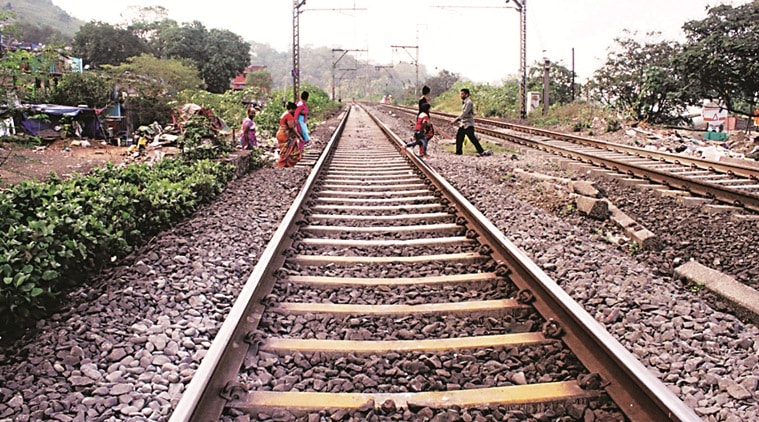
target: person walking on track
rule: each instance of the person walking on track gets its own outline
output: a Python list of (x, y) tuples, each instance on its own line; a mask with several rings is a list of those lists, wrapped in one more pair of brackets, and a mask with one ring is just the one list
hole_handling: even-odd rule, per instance
[(470, 91), (466, 88), (460, 89), (460, 97), (462, 101), (462, 110), (461, 114), (449, 123), (454, 124), (459, 123), (459, 127), (456, 136), (456, 155), (462, 155), (464, 138), (466, 136), (475, 147), (479, 156), (483, 156), (492, 155), (492, 152), (484, 150), (475, 134), (474, 125), (474, 106), (470, 96)]

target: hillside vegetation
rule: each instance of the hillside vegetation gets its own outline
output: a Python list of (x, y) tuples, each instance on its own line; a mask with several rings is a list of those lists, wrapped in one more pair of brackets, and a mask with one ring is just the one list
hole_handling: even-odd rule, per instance
[[(51, 0), (14, 0), (0, 2), (3, 13), (10, 13), (13, 15), (11, 21), (21, 28), (22, 30), (27, 27), (41, 29), (41, 30), (50, 29), (68, 39), (72, 38), (84, 22), (71, 16), (66, 12), (57, 6), (53, 4)], [(22, 41), (40, 42), (44, 40), (28, 40), (22, 39)]]

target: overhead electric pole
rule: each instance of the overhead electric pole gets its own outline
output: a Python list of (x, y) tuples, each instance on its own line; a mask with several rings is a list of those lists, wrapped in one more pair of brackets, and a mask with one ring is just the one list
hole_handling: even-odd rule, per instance
[[(419, 78), (419, 67), (418, 63), (419, 53), (419, 45), (413, 46), (390, 45), (392, 49), (403, 49), (412, 59), (415, 66), (416, 71), (415, 92), (415, 98), (418, 94)], [(407, 49), (415, 49), (416, 51), (415, 56), (411, 56)]]
[[(512, 8), (516, 10), (520, 13), (520, 60), (519, 71), (520, 75), (519, 90), (519, 106), (520, 116), (523, 120), (527, 116), (526, 91), (527, 76), (526, 53), (526, 27), (527, 17), (526, 0), (514, 0), (515, 6), (507, 6), (504, 8)], [(453, 8), (475, 8), (480, 9), (503, 8), (505, 7), (490, 7), (486, 6), (482, 7), (472, 6), (436, 6), (443, 9)], [(507, 5), (511, 0), (504, 0)]]
[(299, 25), (299, 17), (302, 12), (300, 8), (305, 5), (306, 0), (293, 0), (294, 7), (293, 8), (293, 66), (291, 71), (293, 80), (293, 88), (294, 102), (298, 101), (300, 90), (300, 65), (299, 42), (299, 34), (300, 30)]
[[(292, 70), (294, 101), (297, 102), (299, 98), (300, 88), (300, 63), (299, 40), (300, 27), (299, 26), (299, 17), (302, 12), (300, 8), (306, 4), (306, 0), (293, 0), (293, 66)], [(365, 10), (367, 9), (355, 8), (341, 9), (336, 8), (328, 9), (309, 9), (309, 11), (338, 11), (347, 10), (356, 11)]]
[[(340, 49), (332, 49), (333, 57), (334, 59), (334, 53), (339, 52), (343, 53), (335, 60), (333, 60), (332, 67), (332, 100), (335, 100), (336, 76), (337, 65), (348, 52), (365, 52), (368, 50), (350, 49), (352, 50)], [(357, 70), (355, 69), (340, 69), (343, 70)]]
[[(527, 84), (526, 69), (527, 65), (526, 60), (526, 25), (527, 17), (526, 0), (514, 0), (515, 8), (520, 14), (520, 84), (519, 86), (520, 118), (525, 119), (527, 115), (526, 106), (526, 82)], [(508, 4), (511, 0), (504, 0)]]

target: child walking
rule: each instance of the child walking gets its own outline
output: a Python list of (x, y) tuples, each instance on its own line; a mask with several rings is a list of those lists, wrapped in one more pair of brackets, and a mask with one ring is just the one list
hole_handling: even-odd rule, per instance
[(434, 130), (429, 116), (430, 104), (428, 103), (420, 103), (420, 111), (414, 129), (414, 140), (406, 144), (407, 149), (408, 148), (419, 145), (419, 157), (429, 157), (427, 149), (429, 140), (434, 136)]

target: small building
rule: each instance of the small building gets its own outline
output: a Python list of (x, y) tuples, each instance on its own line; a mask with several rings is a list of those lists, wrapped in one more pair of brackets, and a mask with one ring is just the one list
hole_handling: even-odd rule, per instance
[(246, 86), (246, 78), (248, 73), (263, 70), (267, 70), (267, 66), (263, 65), (251, 65), (246, 67), (242, 74), (239, 74), (232, 80), (231, 85), (232, 90), (243, 90)]

